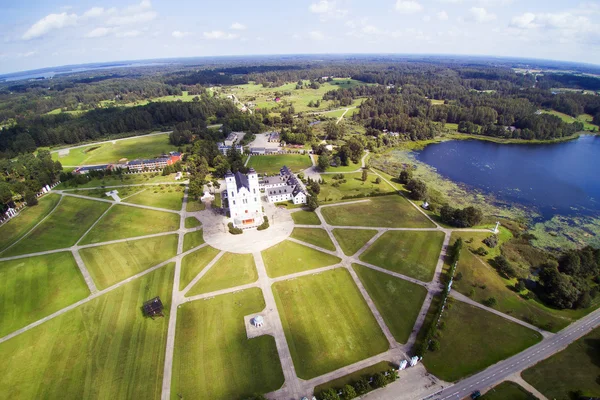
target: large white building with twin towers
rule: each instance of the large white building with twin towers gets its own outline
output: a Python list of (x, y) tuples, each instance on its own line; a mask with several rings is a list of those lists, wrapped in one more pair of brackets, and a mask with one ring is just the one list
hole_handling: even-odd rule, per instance
[(239, 172), (234, 173), (229, 172), (225, 175), (226, 189), (223, 193), (223, 197), (227, 199), (228, 206), (233, 225), (237, 228), (248, 228), (255, 227), (263, 223), (263, 211), (258, 175), (252, 167), (246, 175)]

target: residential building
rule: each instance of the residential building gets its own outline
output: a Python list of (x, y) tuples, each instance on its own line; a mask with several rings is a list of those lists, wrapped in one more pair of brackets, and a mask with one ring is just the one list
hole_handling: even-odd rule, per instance
[(269, 133), (268, 142), (280, 143), (280, 133), (278, 132), (271, 132)]
[(238, 171), (234, 174), (229, 172), (225, 175), (226, 189), (222, 195), (224, 199), (227, 199), (228, 207), (233, 224), (236, 228), (244, 228), (255, 227), (263, 223), (263, 217), (261, 195), (259, 185), (258, 175), (252, 167), (246, 176)]
[[(228, 145), (224, 142), (220, 142), (219, 144), (218, 142), (218, 148), (220, 152), (224, 155), (227, 155), (227, 153), (234, 145)], [(235, 145), (235, 148), (238, 152), (239, 151), (242, 155), (244, 152), (243, 146), (239, 145)]]
[(159, 170), (164, 168), (167, 166), (172, 165), (181, 160), (182, 156), (182, 153), (176, 152), (171, 152), (167, 155), (164, 155), (158, 158), (150, 159), (138, 160), (134, 160), (127, 163), (127, 166), (130, 171), (155, 170)]
[(267, 198), (270, 203), (273, 203), (291, 200), (294, 204), (306, 204), (307, 200), (307, 193), (303, 185), (296, 177), (288, 167), (284, 166), (280, 171), (279, 176), (264, 177), (259, 184), (260, 189), (265, 191)]

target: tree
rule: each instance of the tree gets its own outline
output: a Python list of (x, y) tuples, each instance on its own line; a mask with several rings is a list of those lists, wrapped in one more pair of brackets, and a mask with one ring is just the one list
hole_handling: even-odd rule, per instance
[(320, 192), (320, 187), (319, 183), (315, 181), (311, 181), (309, 184), (309, 188), (314, 195), (318, 195)]
[(317, 163), (320, 170), (324, 172), (330, 165), (330, 157), (326, 154), (322, 153), (324, 154), (319, 155), (318, 159), (318, 163)]
[(497, 270), (507, 278), (510, 279), (514, 278), (516, 275), (516, 271), (515, 269), (506, 258), (502, 255), (499, 255), (494, 258), (494, 263), (496, 267)]
[(424, 200), (427, 196), (427, 188), (426, 184), (422, 181), (418, 179), (411, 179), (408, 183), (406, 187), (410, 192), (410, 197), (414, 200)]
[(340, 398), (335, 389), (331, 388), (328, 389), (322, 392), (320, 396), (322, 400), (340, 400)]
[(373, 386), (376, 388), (381, 388), (386, 386), (387, 384), (387, 380), (383, 374), (381, 373), (376, 373), (373, 377)]
[(400, 173), (399, 178), (399, 182), (402, 184), (407, 184), (412, 178), (413, 174), (411, 169), (403, 169)]
[(368, 177), (368, 173), (366, 169), (363, 169), (362, 174), (362, 181), (365, 182), (367, 181)]
[(484, 306), (493, 307), (497, 304), (497, 302), (496, 298), (492, 297), (489, 298), (483, 301)]
[(348, 384), (342, 388), (342, 399), (345, 400), (349, 400), (353, 399), (358, 396), (353, 386), (352, 386)]
[(312, 211), (316, 210), (319, 206), (318, 200), (317, 200), (316, 196), (308, 196), (307, 204), (308, 208)]
[(357, 394), (360, 395), (364, 394), (370, 391), (371, 389), (369, 382), (365, 377), (361, 377), (358, 381), (353, 384), (355, 385), (353, 385), (355, 389)]
[(431, 351), (439, 351), (441, 347), (440, 342), (436, 339), (432, 339), (429, 343), (428, 349)]
[(5, 182), (0, 182), (0, 204), (3, 205), (8, 205), (12, 200), (12, 194), (11, 189), (9, 184)]
[(25, 200), (28, 206), (34, 206), (38, 204), (38, 201), (36, 196), (34, 192), (30, 191), (27, 191), (25, 195)]
[(375, 180), (375, 184), (380, 184), (381, 182), (381, 178), (379, 177), (378, 176)]

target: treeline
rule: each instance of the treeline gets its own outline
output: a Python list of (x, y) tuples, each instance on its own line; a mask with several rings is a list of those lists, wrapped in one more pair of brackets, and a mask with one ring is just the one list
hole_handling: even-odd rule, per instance
[(595, 91), (600, 90), (600, 78), (592, 76), (568, 74), (551, 73), (538, 76), (538, 87), (545, 89), (558, 88), (568, 88), (586, 90), (593, 90)]

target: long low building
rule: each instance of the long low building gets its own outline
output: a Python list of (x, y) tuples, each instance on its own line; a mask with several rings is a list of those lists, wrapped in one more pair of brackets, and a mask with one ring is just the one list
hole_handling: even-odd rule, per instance
[(172, 152), (167, 155), (157, 158), (152, 159), (136, 160), (131, 161), (127, 163), (127, 167), (131, 170), (135, 171), (148, 170), (155, 170), (162, 169), (170, 165), (172, 165), (181, 160), (182, 154), (178, 152)]
[(280, 175), (263, 177), (259, 184), (259, 188), (264, 191), (269, 202), (272, 203), (287, 201), (291, 200), (295, 204), (306, 204), (308, 195), (305, 190), (302, 184), (287, 166), (284, 166), (280, 171)]

